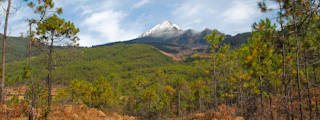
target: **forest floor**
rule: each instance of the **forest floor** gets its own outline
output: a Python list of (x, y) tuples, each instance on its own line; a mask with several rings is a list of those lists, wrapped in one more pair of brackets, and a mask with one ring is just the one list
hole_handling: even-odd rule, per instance
[[(53, 105), (51, 108), (50, 113), (46, 108), (38, 109), (35, 111), (34, 115), (36, 119), (65, 120), (136, 120), (140, 118), (124, 115), (124, 116), (117, 114), (119, 113), (102, 111), (94, 108), (89, 108), (85, 105), (81, 103), (78, 103), (74, 105), (67, 105), (59, 106)], [(184, 117), (181, 117), (169, 118), (166, 120), (245, 120), (244, 118), (240, 117), (232, 117), (235, 113), (235, 109), (233, 108), (226, 108), (226, 106), (224, 105), (220, 105), (217, 110), (207, 111), (209, 112), (203, 113), (191, 114)], [(0, 108), (0, 120), (27, 120), (29, 112), (30, 112), (29, 105), (25, 104), (21, 104), (19, 105), (15, 105), (8, 107), (5, 105), (1, 105)]]

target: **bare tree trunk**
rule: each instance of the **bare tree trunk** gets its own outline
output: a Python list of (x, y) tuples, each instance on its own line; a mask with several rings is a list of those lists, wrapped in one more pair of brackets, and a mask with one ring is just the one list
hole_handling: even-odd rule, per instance
[[(260, 87), (260, 95), (261, 99), (260, 97), (261, 101), (261, 105), (263, 112), (262, 110), (263, 114), (263, 118), (265, 118), (265, 112), (264, 108), (263, 95), (263, 86), (262, 75), (259, 75)], [(258, 58), (259, 64), (261, 64), (260, 61), (260, 55), (259, 53)]]
[(148, 110), (148, 117), (150, 120), (151, 116), (151, 98), (148, 99), (149, 104), (148, 107), (149, 105)]
[(315, 68), (313, 68), (314, 80), (314, 84), (313, 88), (314, 86), (315, 96), (315, 101), (316, 105), (315, 103), (316, 109), (316, 118), (319, 118), (319, 112), (318, 103), (317, 96), (318, 98), (317, 93), (317, 88), (316, 90), (317, 81), (317, 77), (315, 72)]
[(285, 85), (285, 102), (286, 106), (285, 107), (287, 118), (289, 120), (290, 118), (289, 112), (288, 99), (287, 88), (288, 90), (287, 85), (288, 85), (286, 81), (286, 61), (285, 63), (286, 55), (285, 44), (285, 40), (284, 36), (285, 38), (283, 27), (282, 14), (282, 10), (283, 10), (280, 1), (279, 3), (280, 13), (279, 17), (280, 15), (280, 20), (281, 32), (282, 36), (281, 34), (282, 44), (282, 52), (283, 58), (282, 63), (283, 61), (282, 67), (283, 73), (282, 77), (282, 81)]
[(242, 94), (243, 96), (242, 89), (242, 80), (240, 76), (240, 108), (242, 109), (240, 113), (241, 116), (243, 116), (244, 109), (243, 104), (243, 99)]
[(294, 111), (293, 98), (292, 88), (293, 86), (290, 75), (289, 75), (290, 89), (290, 95), (291, 109), (291, 119), (294, 120)]
[(201, 113), (201, 90), (199, 90), (199, 113)]
[(310, 114), (309, 112), (310, 120), (314, 119), (313, 118), (312, 113), (312, 109), (311, 96), (310, 89), (309, 85), (310, 87), (309, 83), (309, 79), (308, 66), (307, 60), (306, 49), (304, 49), (304, 56), (305, 66), (305, 70), (307, 81), (306, 85), (308, 92), (308, 96), (309, 110)]
[(284, 99), (285, 97), (285, 102), (286, 106), (285, 107), (287, 120), (290, 120), (289, 108), (288, 103), (288, 84), (286, 83), (284, 83), (285, 88), (284, 92), (285, 94)]
[[(173, 92), (174, 91), (170, 90), (170, 105), (169, 103), (170, 106), (169, 107), (171, 111), (172, 113), (173, 111), (173, 103), (172, 105), (173, 99), (172, 101), (173, 97)], [(171, 82), (171, 86), (173, 86), (173, 78), (172, 76)]]
[[(91, 91), (90, 91), (88, 100), (89, 102), (89, 107), (91, 107)], [(132, 113), (131, 112), (131, 114), (132, 114)]]
[(33, 111), (35, 108), (35, 98), (34, 85), (34, 81), (31, 70), (33, 69), (31, 69), (32, 61), (32, 47), (31, 49), (32, 41), (32, 35), (31, 37), (32, 33), (32, 29), (31, 31), (32, 27), (32, 23), (33, 22), (29, 21), (29, 30), (30, 34), (29, 39), (29, 46), (28, 44), (29, 50), (29, 65), (31, 74), (30, 75), (32, 87), (32, 110), (29, 112), (31, 112), (30, 115), (31, 113), (30, 119), (33, 120), (33, 112), (35, 111)]
[(8, 20), (10, 12), (11, 2), (11, 0), (8, 0), (8, 7), (6, 12), (5, 25), (3, 39), (3, 49), (2, 64), (2, 78), (1, 93), (1, 103), (4, 104), (5, 100), (5, 58), (6, 48), (7, 32)]
[(48, 66), (48, 70), (49, 72), (47, 77), (48, 91), (48, 107), (52, 106), (51, 105), (52, 96), (51, 95), (51, 87), (52, 87), (51, 83), (52, 85), (51, 80), (52, 64), (52, 58), (53, 60), (52, 56), (53, 50), (54, 34), (54, 31), (51, 31), (52, 36), (51, 37), (51, 43), (49, 53)]
[(297, 33), (298, 31), (296, 23), (296, 19), (294, 15), (293, 18), (295, 30), (294, 35), (295, 33), (296, 47), (297, 47), (296, 54), (296, 66), (297, 66), (296, 70), (298, 86), (299, 99), (300, 111), (300, 119), (303, 120), (303, 111), (302, 100), (301, 89), (301, 85), (300, 70), (300, 64), (299, 57), (300, 57), (299, 53), (300, 45), (298, 39), (298, 33)]
[(112, 86), (112, 92), (114, 95), (114, 78), (111, 80), (113, 81)]
[(215, 57), (213, 60), (213, 73), (214, 87), (214, 95), (215, 93), (214, 98), (214, 102), (216, 108), (217, 106), (217, 88), (216, 84), (217, 84), (215, 73), (216, 72), (215, 69)]
[[(224, 80), (225, 84), (224, 89), (225, 93), (229, 93), (227, 91), (227, 85), (226, 76), (225, 69), (227, 68), (224, 68), (223, 73)], [(228, 96), (225, 96), (225, 104), (227, 107), (228, 109), (228, 104), (227, 106), (228, 100)]]
[[(160, 85), (161, 85), (159, 80), (158, 84), (159, 86), (158, 87), (159, 91), (158, 89), (159, 93), (158, 92), (160, 100), (161, 101), (162, 101), (161, 98), (162, 98), (161, 95), (161, 89)], [(158, 116), (159, 120), (160, 118), (161, 114), (160, 116), (161, 112), (161, 109), (159, 107), (158, 112)], [(161, 76), (160, 79), (161, 81)]]
[(269, 97), (270, 105), (270, 111), (272, 120), (274, 120), (273, 110), (272, 103), (272, 96)]
[(177, 106), (177, 117), (180, 116), (180, 90), (177, 91), (178, 95)]

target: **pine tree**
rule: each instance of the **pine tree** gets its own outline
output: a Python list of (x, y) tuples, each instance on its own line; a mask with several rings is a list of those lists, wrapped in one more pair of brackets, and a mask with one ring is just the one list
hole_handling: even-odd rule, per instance
[(213, 30), (212, 34), (206, 36), (205, 39), (212, 45), (211, 49), (213, 61), (213, 71), (212, 69), (213, 73), (211, 74), (213, 74), (214, 90), (214, 104), (216, 108), (218, 104), (217, 97), (217, 87), (216, 72), (216, 55), (215, 48), (218, 48), (219, 47), (219, 43), (223, 41), (225, 36), (223, 33), (221, 36), (219, 36), (217, 35), (215, 30), (214, 32)]
[[(63, 42), (68, 42), (66, 45), (71, 45), (75, 43), (76, 43), (76, 41), (80, 40), (76, 35), (79, 31), (79, 29), (75, 27), (73, 23), (69, 21), (68, 22), (63, 19), (58, 18), (58, 16), (54, 14), (54, 15), (46, 19), (40, 23), (38, 23), (37, 31), (37, 35), (41, 36), (40, 37), (41, 42), (45, 42), (45, 43), (48, 47), (49, 51), (47, 52), (48, 58), (48, 74), (47, 78), (48, 92), (48, 106), (51, 106), (51, 87), (52, 85), (51, 74), (53, 66), (52, 64), (53, 56), (53, 50), (54, 44), (59, 45), (61, 45), (65, 43)], [(68, 41), (63, 41), (60, 40), (65, 38), (66, 38), (72, 41), (69, 42)]]

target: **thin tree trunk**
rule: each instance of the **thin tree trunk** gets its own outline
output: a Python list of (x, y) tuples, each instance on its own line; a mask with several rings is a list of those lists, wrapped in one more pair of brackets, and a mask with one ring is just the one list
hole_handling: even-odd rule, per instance
[(287, 120), (290, 120), (289, 108), (288, 103), (288, 84), (286, 83), (284, 84), (285, 88), (284, 93), (285, 91), (285, 95), (284, 99), (285, 97), (285, 102), (286, 106), (285, 107)]
[(29, 39), (29, 65), (31, 74), (30, 75), (32, 87), (32, 104), (31, 115), (30, 119), (33, 120), (33, 112), (35, 111), (33, 111), (35, 108), (35, 99), (34, 84), (34, 80), (32, 74), (31, 70), (32, 71), (31, 67), (32, 69), (31, 65), (32, 67), (32, 47), (31, 49), (32, 41), (32, 35), (31, 37), (32, 33), (32, 29), (31, 31), (32, 27), (32, 23), (33, 22), (29, 21), (29, 30), (30, 34)]
[(270, 95), (269, 99), (270, 103), (270, 111), (272, 120), (274, 120), (273, 110), (272, 105), (272, 97)]
[(281, 32), (282, 36), (281, 34), (282, 44), (282, 52), (283, 58), (282, 63), (283, 61), (282, 67), (283, 73), (282, 77), (282, 81), (285, 85), (285, 104), (286, 104), (285, 106), (287, 118), (289, 120), (290, 118), (289, 112), (288, 99), (287, 88), (288, 90), (287, 86), (286, 77), (286, 61), (285, 63), (286, 55), (285, 44), (285, 40), (284, 36), (285, 38), (283, 27), (282, 14), (282, 10), (283, 10), (280, 1), (279, 3), (280, 13), (279, 17), (280, 15), (280, 20)]
[(317, 82), (317, 77), (315, 72), (315, 68), (313, 68), (314, 80), (314, 87), (313, 85), (315, 94), (315, 99), (316, 113), (316, 118), (319, 118), (319, 112), (318, 103), (317, 96), (318, 98), (317, 94), (317, 90), (316, 88)]
[(180, 91), (178, 89), (177, 93), (178, 95), (177, 106), (177, 117), (180, 116)]
[(300, 57), (299, 53), (300, 45), (298, 39), (298, 32), (297, 34), (298, 30), (297, 31), (296, 19), (294, 15), (293, 18), (295, 30), (294, 35), (295, 33), (296, 47), (297, 47), (296, 54), (296, 66), (297, 66), (296, 70), (298, 86), (299, 99), (300, 113), (300, 119), (303, 120), (303, 111), (302, 100), (301, 89), (301, 85), (300, 70), (300, 62), (299, 57)]
[[(91, 108), (91, 91), (90, 91), (88, 100), (89, 102), (89, 108)], [(131, 112), (131, 114), (132, 114), (132, 113)]]
[(304, 54), (305, 66), (305, 70), (307, 81), (306, 85), (308, 92), (308, 96), (309, 110), (310, 113), (309, 114), (310, 120), (314, 119), (313, 118), (312, 113), (312, 109), (311, 96), (310, 89), (309, 80), (308, 65), (307, 60), (306, 49), (304, 49)]
[(213, 59), (213, 73), (214, 87), (214, 95), (215, 93), (214, 98), (214, 102), (216, 108), (217, 106), (217, 88), (216, 83), (217, 85), (215, 73), (216, 72), (215, 69), (215, 59)]
[(6, 13), (5, 25), (3, 39), (3, 49), (2, 64), (2, 78), (1, 93), (1, 103), (4, 104), (5, 100), (5, 58), (6, 48), (7, 32), (8, 20), (10, 12), (11, 2), (11, 0), (8, 0), (8, 7)]
[(290, 95), (291, 109), (291, 119), (294, 120), (294, 111), (293, 98), (292, 87), (293, 87), (290, 75), (289, 75), (290, 89)]
[[(259, 75), (260, 87), (260, 95), (261, 99), (260, 97), (261, 101), (261, 105), (263, 112), (262, 110), (263, 114), (263, 118), (265, 118), (265, 112), (264, 108), (263, 95), (263, 85), (262, 81), (263, 83), (262, 79), (262, 75)], [(260, 55), (259, 53), (258, 57), (259, 65), (260, 63)]]
[(240, 111), (240, 115), (243, 116), (244, 109), (243, 104), (243, 99), (242, 94), (243, 96), (242, 91), (242, 80), (240, 75), (240, 108), (243, 110)]
[(199, 113), (201, 113), (201, 90), (199, 90)]
[[(173, 97), (173, 92), (174, 91), (170, 90), (170, 105), (169, 103), (170, 107), (169, 107), (171, 111), (172, 113), (173, 111), (173, 103), (172, 105), (173, 99), (172, 101)], [(173, 86), (173, 78), (172, 76), (171, 82), (171, 86)]]
[(111, 80), (113, 81), (112, 86), (112, 92), (114, 95), (114, 78)]
[(52, 36), (51, 37), (51, 42), (49, 54), (48, 65), (48, 70), (49, 72), (47, 77), (48, 91), (48, 107), (52, 106), (51, 105), (51, 101), (52, 99), (51, 96), (52, 98), (51, 93), (51, 87), (52, 87), (51, 83), (51, 79), (52, 65), (52, 58), (53, 60), (52, 56), (53, 50), (54, 34), (54, 31), (51, 31)]
[[(227, 86), (226, 75), (225, 71), (226, 67), (225, 69), (224, 67), (223, 74), (225, 85), (224, 90), (226, 95), (228, 93), (227, 90)], [(225, 96), (225, 104), (227, 107), (228, 109), (228, 104), (227, 106), (228, 100), (228, 96)]]
[[(161, 85), (159, 80), (158, 84), (159, 86), (158, 87), (159, 91), (158, 89), (159, 93), (157, 94), (159, 94), (160, 102), (162, 101), (161, 98), (162, 98), (161, 95), (161, 89), (160, 85)], [(161, 109), (159, 107), (158, 112), (158, 116), (159, 120), (160, 118), (161, 114), (160, 116), (161, 112)], [(161, 76), (160, 79), (161, 81)]]
[(148, 107), (149, 105), (148, 110), (148, 116), (149, 114), (148, 118), (150, 119), (151, 115), (151, 98), (148, 99), (149, 104)]

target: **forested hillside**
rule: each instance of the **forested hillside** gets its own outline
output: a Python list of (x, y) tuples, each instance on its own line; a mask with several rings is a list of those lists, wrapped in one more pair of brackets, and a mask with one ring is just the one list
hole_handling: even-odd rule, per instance
[[(124, 106), (128, 101), (121, 101), (131, 99), (132, 96), (136, 97), (140, 99), (144, 94), (150, 94), (148, 93), (143, 93), (144, 89), (149, 89), (153, 92), (160, 92), (164, 95), (166, 90), (173, 90), (176, 88), (170, 88), (177, 82), (193, 83), (194, 79), (201, 79), (204, 77), (208, 77), (205, 71), (207, 67), (205, 63), (194, 60), (184, 63), (173, 63), (173, 59), (163, 54), (157, 49), (151, 46), (139, 44), (133, 44), (129, 45), (125, 44), (118, 44), (113, 46), (107, 46), (95, 48), (86, 48), (62, 50), (58, 52), (54, 56), (55, 60), (54, 69), (52, 75), (53, 83), (73, 87), (66, 89), (63, 93), (59, 92), (58, 98), (63, 95), (71, 89), (77, 91), (74, 99), (78, 99), (73, 102), (80, 100), (88, 105), (90, 103), (84, 99), (85, 95), (81, 92), (89, 92), (86, 86), (95, 83), (92, 89), (93, 90), (100, 85), (107, 87), (102, 89), (105, 93), (112, 89), (113, 93), (109, 93), (108, 99), (113, 101), (109, 104), (103, 104), (98, 101), (92, 101), (89, 105), (106, 110), (107, 105), (110, 110), (119, 110), (118, 107), (131, 107), (129, 106)], [(24, 74), (25, 68), (28, 61), (26, 60), (8, 64), (7, 85), (17, 85), (17, 83), (23, 84), (25, 83)], [(37, 82), (41, 85), (45, 84), (46, 74), (47, 73), (45, 61), (48, 58), (44, 56), (39, 56), (32, 59), (33, 68), (32, 73)], [(136, 108), (132, 108), (124, 109), (119, 112), (128, 114), (133, 111), (129, 109), (135, 109), (141, 112), (148, 108), (143, 107), (143, 108), (138, 107)], [(140, 117), (152, 117), (150, 113), (155, 110), (151, 110)], [(153, 101), (152, 106), (159, 105), (157, 101)], [(61, 98), (65, 101), (70, 98)], [(145, 104), (142, 100), (139, 104)], [(169, 98), (160, 98), (164, 100)], [(104, 99), (101, 95), (99, 98)], [(172, 92), (172, 99), (174, 95)]]
[[(131, 78), (135, 76), (143, 75), (147, 73), (152, 73), (152, 69), (173, 63), (172, 59), (162, 54), (156, 49), (150, 46), (144, 45), (130, 45), (120, 44), (113, 46), (108, 46), (96, 48), (83, 48), (66, 50), (62, 50), (58, 52), (54, 56), (54, 67), (53, 78), (56, 84), (57, 83), (69, 84), (71, 80), (76, 79), (91, 81), (99, 76), (107, 76), (112, 73), (116, 73), (125, 78)], [(34, 78), (42, 80), (46, 79), (46, 71), (45, 73), (47, 67), (45, 63), (47, 57), (42, 55), (34, 58), (32, 62), (34, 65)], [(8, 64), (8, 83), (14, 83), (21, 74), (28, 61), (26, 60)]]
[[(6, 58), (6, 62), (10, 62), (19, 61), (26, 59), (29, 55), (28, 47), (28, 39), (20, 37), (9, 37), (7, 42), (6, 51), (7, 55)], [(41, 54), (39, 50), (35, 49), (33, 49), (33, 52), (34, 56)], [(3, 39), (3, 35), (1, 33), (0, 35), (0, 39)], [(0, 41), (1, 46), (3, 44), (3, 41)], [(1, 47), (0, 51), (2, 54), (2, 47)], [(2, 60), (2, 59), (0, 60), (1, 62)]]

